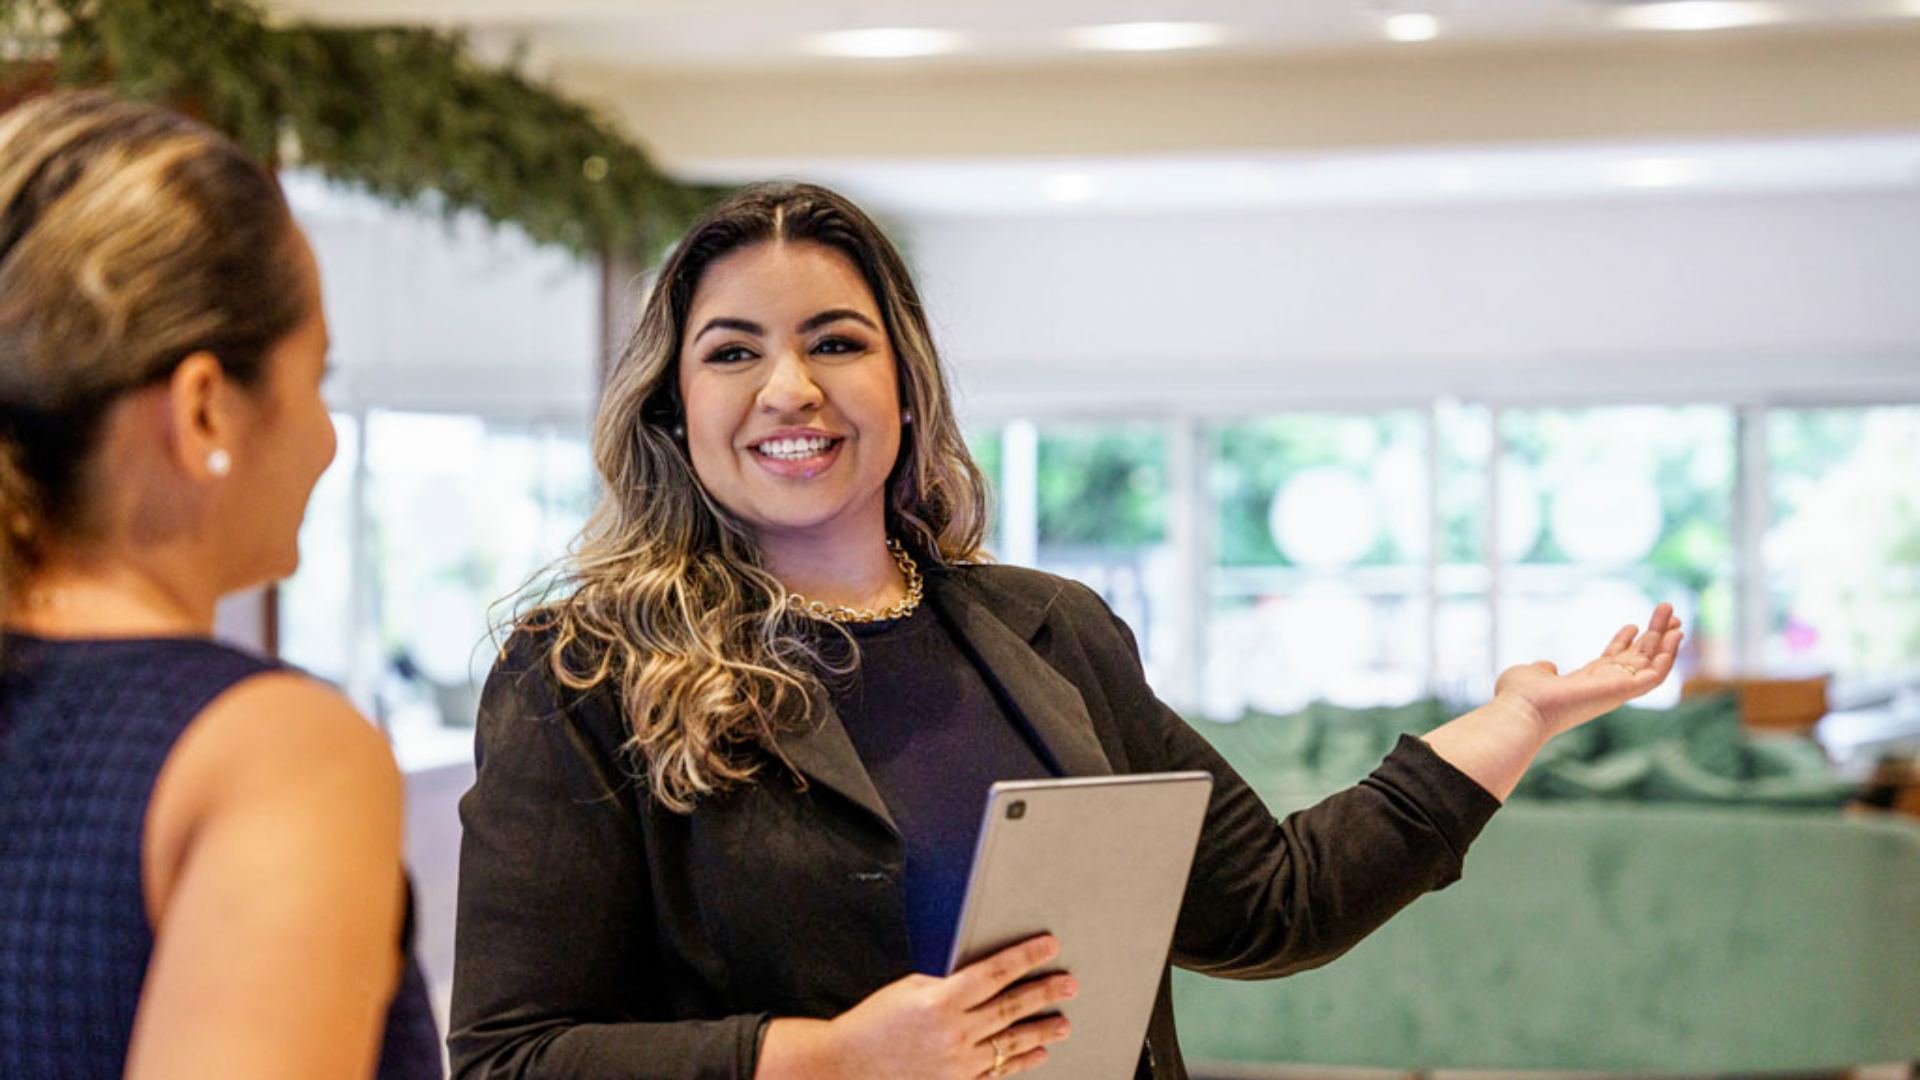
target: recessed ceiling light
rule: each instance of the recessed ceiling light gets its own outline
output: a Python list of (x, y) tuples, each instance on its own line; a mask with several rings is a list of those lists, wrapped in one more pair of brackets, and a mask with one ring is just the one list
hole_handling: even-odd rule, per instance
[(1049, 177), (1045, 184), (1046, 197), (1051, 201), (1058, 203), (1079, 203), (1088, 201), (1094, 195), (1094, 183), (1092, 177), (1084, 173), (1064, 173)]
[(1610, 15), (1614, 24), (1631, 29), (1681, 31), (1726, 29), (1758, 25), (1781, 20), (1784, 15), (1778, 5), (1754, 0), (1655, 0), (1616, 7)]
[(1696, 183), (1706, 178), (1709, 169), (1703, 160), (1684, 158), (1647, 158), (1618, 162), (1609, 167), (1609, 180), (1620, 186), (1649, 189), (1678, 187)]
[(1439, 20), (1432, 14), (1420, 12), (1402, 12), (1387, 17), (1385, 21), (1385, 35), (1393, 41), (1411, 43), (1431, 40), (1438, 36), (1440, 29)]
[(949, 30), (919, 28), (865, 28), (826, 32), (809, 35), (801, 40), (802, 50), (819, 55), (864, 58), (901, 58), (927, 56), (958, 51), (964, 44), (963, 35)]
[(1219, 24), (1200, 22), (1134, 22), (1081, 27), (1068, 31), (1068, 40), (1073, 46), (1084, 49), (1115, 51), (1160, 51), (1206, 47), (1219, 44), (1227, 39), (1227, 28)]

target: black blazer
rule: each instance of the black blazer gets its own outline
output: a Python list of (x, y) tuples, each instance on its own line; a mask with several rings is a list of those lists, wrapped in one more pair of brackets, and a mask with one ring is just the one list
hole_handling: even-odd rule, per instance
[[(757, 783), (701, 802), (688, 816), (660, 810), (620, 761), (626, 728), (613, 690), (576, 693), (559, 688), (541, 663), (541, 643), (522, 633), (509, 642), (484, 691), (479, 720), (477, 781), (461, 802), (463, 830), (450, 1047), (455, 1077), (746, 1078), (754, 1073), (759, 1025), (768, 1016), (832, 1017), (911, 969), (899, 837), (845, 730), (834, 715), (780, 745), (807, 783), (770, 764)], [(1457, 880), (1464, 851), (1499, 803), (1416, 739), (1405, 739), (1363, 783), (1279, 822), (1212, 748), (1147, 688), (1131, 633), (1086, 586), (1039, 572), (995, 565), (928, 570), (927, 598), (1009, 707), (1028, 723), (1066, 775), (1205, 769), (1217, 778), (1172, 946), (1172, 964), (1233, 979), (1281, 976), (1329, 962), (1419, 895)], [(1140, 1076), (1184, 1078), (1165, 974), (1141, 1056)]]

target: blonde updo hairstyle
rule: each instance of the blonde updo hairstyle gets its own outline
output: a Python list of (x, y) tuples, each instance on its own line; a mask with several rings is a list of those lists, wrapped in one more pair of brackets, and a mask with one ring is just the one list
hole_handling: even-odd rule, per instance
[(183, 359), (203, 351), (215, 356), (227, 376), (246, 386), (259, 386), (270, 348), (300, 323), (310, 302), (289, 250), (293, 222), (276, 178), (226, 137), (179, 114), (97, 92), (60, 92), (31, 100), (0, 116), (0, 610), (51, 544), (89, 530), (88, 466), (110, 406), (126, 393), (168, 378)]
[(702, 489), (676, 427), (685, 420), (678, 394), (680, 346), (695, 293), (708, 266), (732, 252), (770, 242), (821, 244), (839, 253), (860, 272), (875, 298), (894, 352), (903, 407), (912, 413), (885, 489), (888, 531), (922, 561), (946, 566), (978, 559), (985, 526), (985, 486), (963, 443), (921, 302), (903, 260), (874, 223), (847, 199), (813, 184), (763, 184), (743, 189), (704, 214), (658, 271), (635, 331), (607, 382), (595, 427), (593, 450), (603, 489), (601, 501), (570, 555), (560, 564), (549, 599), (522, 618), (522, 627), (541, 630), (548, 665), (563, 685), (581, 691), (607, 684), (617, 691), (635, 755), (655, 801), (677, 812), (691, 809), (695, 800), (751, 779), (777, 748), (778, 735), (809, 723), (821, 699), (819, 633), (791, 608), (789, 592), (764, 567), (752, 531)]

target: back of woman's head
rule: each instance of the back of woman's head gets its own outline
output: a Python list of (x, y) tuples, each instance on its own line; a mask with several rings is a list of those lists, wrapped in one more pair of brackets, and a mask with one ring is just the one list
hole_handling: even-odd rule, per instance
[(275, 177), (225, 137), (179, 114), (93, 92), (64, 92), (36, 99), (0, 116), (0, 602), (58, 535), (88, 528), (87, 470), (108, 409), (121, 395), (166, 378), (184, 358), (203, 351), (216, 357), (226, 375), (245, 386), (259, 383), (270, 347), (301, 322), (309, 303), (295, 262), (287, 257), (292, 221)]

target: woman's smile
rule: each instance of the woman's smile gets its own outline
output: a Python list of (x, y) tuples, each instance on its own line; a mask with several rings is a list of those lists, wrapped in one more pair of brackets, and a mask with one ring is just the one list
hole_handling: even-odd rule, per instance
[(806, 479), (822, 474), (836, 462), (847, 437), (813, 429), (783, 429), (759, 438), (748, 445), (748, 451), (760, 467), (778, 477)]

